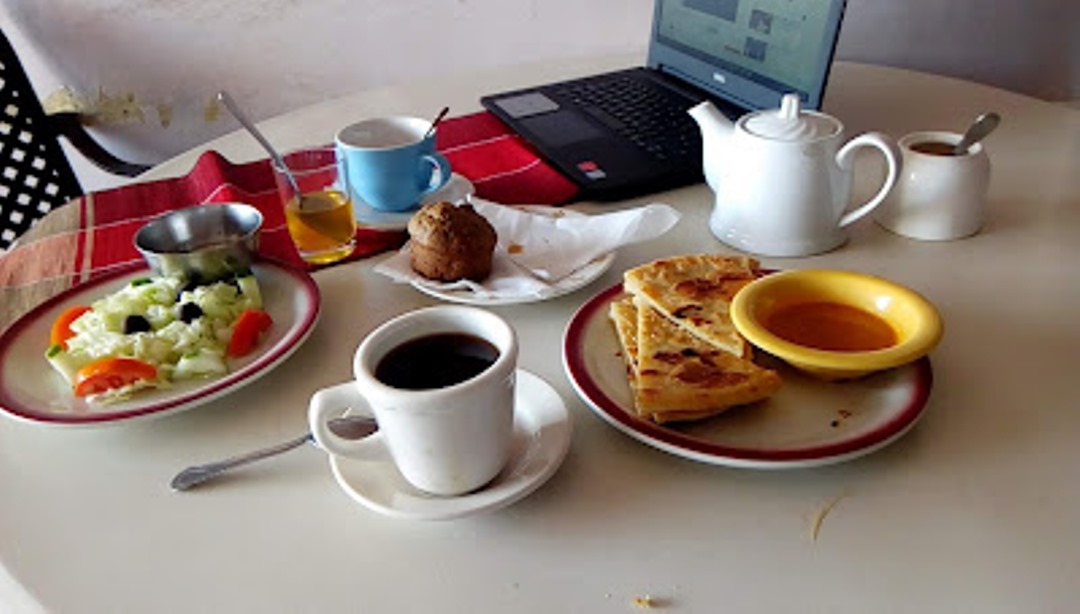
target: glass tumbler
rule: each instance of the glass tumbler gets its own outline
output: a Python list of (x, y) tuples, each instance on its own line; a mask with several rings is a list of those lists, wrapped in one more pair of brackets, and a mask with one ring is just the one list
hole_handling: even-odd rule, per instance
[(290, 237), (304, 261), (314, 264), (326, 264), (338, 261), (350, 255), (355, 247), (356, 224), (352, 206), (343, 178), (339, 177), (334, 148), (326, 147), (289, 152), (283, 156), (284, 162), (295, 179), (300, 191), (299, 195), (282, 168), (273, 163), (277, 189), (283, 205)]

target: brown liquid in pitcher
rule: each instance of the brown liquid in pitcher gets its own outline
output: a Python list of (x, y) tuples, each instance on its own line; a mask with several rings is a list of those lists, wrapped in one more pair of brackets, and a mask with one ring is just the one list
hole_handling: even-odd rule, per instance
[(956, 156), (953, 144), (937, 141), (926, 141), (917, 143), (910, 146), (910, 149), (917, 152), (931, 155), (946, 156)]

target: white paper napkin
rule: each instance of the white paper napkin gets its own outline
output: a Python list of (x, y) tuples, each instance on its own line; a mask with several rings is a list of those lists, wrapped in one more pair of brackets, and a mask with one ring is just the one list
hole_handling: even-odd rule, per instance
[(607, 214), (583, 215), (571, 210), (540, 206), (514, 207), (494, 203), (473, 197), (470, 201), (476, 211), (488, 219), (497, 232), (498, 240), (494, 255), (492, 274), (480, 283), (467, 280), (445, 283), (429, 280), (416, 273), (410, 265), (408, 245), (376, 266), (375, 271), (403, 283), (414, 283), (442, 292), (467, 289), (480, 298), (494, 299), (533, 296), (541, 297), (552, 292), (553, 287), (590, 263), (622, 246), (655, 238), (670, 230), (680, 219), (680, 214), (669, 205), (656, 203)]

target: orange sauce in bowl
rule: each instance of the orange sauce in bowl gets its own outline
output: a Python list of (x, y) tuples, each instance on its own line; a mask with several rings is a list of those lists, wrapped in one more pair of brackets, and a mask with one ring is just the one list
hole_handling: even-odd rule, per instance
[(891, 325), (882, 318), (868, 311), (848, 305), (832, 302), (809, 302), (789, 305), (776, 310), (763, 322), (764, 326), (775, 335), (795, 344), (821, 350), (845, 352), (873, 351), (890, 347), (898, 343), (898, 335)]

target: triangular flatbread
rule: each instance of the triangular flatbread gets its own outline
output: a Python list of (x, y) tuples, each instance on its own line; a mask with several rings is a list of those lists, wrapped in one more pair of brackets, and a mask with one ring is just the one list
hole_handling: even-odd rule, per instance
[(696, 420), (719, 414), (733, 407), (759, 401), (771, 395), (779, 388), (781, 381), (777, 374), (702, 341), (673, 323), (640, 300), (626, 296), (612, 303), (608, 314), (614, 324), (625, 359), (636, 411), (639, 416), (660, 423)]
[[(634, 297), (625, 295), (612, 301), (608, 308), (608, 317), (615, 326), (616, 335), (619, 339), (619, 345), (622, 350), (622, 358), (626, 366), (626, 381), (630, 383), (631, 390), (637, 397), (637, 310), (634, 305)], [(635, 397), (635, 407), (637, 401)]]
[(637, 312), (631, 295), (625, 295), (609, 304), (609, 318), (614, 325), (627, 369), (627, 374), (632, 388), (636, 386), (638, 367), (638, 345)]
[(732, 324), (729, 313), (730, 303), (739, 289), (760, 276), (759, 264), (755, 259), (743, 256), (723, 256), (715, 254), (698, 254), (681, 256), (658, 260), (624, 272), (624, 290), (640, 297), (656, 310), (698, 338), (737, 356), (748, 356), (749, 346)]

